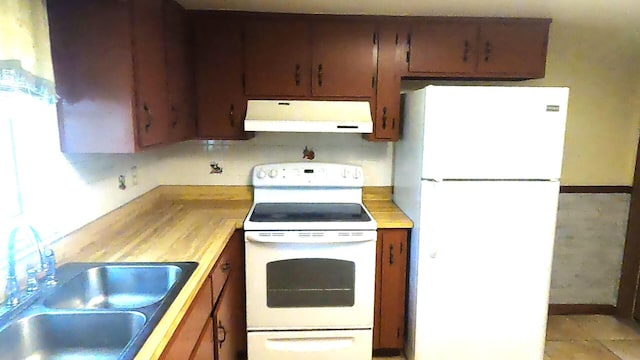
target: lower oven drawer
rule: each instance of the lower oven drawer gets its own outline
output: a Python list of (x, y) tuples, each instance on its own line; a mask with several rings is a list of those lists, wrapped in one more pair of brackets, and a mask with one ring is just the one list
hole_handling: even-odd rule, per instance
[(266, 332), (248, 332), (248, 358), (252, 360), (256, 359), (261, 360), (328, 360), (371, 360), (372, 330), (333, 330), (331, 331), (288, 331)]

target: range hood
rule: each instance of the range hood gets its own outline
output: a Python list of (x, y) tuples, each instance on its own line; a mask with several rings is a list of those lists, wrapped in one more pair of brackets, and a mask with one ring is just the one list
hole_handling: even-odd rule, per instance
[(353, 133), (372, 133), (373, 125), (369, 101), (320, 101), (298, 100), (249, 100), (247, 104), (247, 111), (244, 123), (245, 131), (288, 132)]

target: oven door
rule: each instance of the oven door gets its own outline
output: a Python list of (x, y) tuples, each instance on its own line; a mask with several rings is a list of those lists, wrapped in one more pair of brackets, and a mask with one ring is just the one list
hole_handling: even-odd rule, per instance
[(247, 326), (249, 331), (264, 330), (307, 329), (371, 329), (373, 322), (375, 271), (376, 231), (262, 232), (245, 231), (246, 262)]

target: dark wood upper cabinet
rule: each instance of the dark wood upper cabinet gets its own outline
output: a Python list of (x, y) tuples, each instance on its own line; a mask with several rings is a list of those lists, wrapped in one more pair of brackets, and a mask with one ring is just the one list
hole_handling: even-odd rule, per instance
[(137, 130), (133, 96), (134, 78), (131, 58), (133, 53), (130, 4), (122, 2), (104, 2), (81, 0), (49, 0), (47, 4), (50, 32), (51, 49), (56, 86), (56, 91), (60, 98), (57, 104), (61, 149), (65, 153), (119, 153), (134, 152), (138, 146), (136, 140)]
[(527, 79), (544, 77), (546, 61), (547, 43), (550, 19), (445, 19), (437, 18), (413, 21), (407, 41), (409, 48), (406, 59), (407, 65), (405, 75), (410, 77), (479, 78)]
[(191, 41), (191, 34), (188, 16), (185, 10), (178, 4), (173, 1), (165, 0), (165, 28), (168, 100), (169, 104), (169, 138), (171, 142), (187, 140), (194, 137), (196, 132), (195, 105), (195, 84), (193, 75), (192, 54), (190, 49)]
[[(189, 71), (189, 61), (182, 57), (187, 36), (178, 27), (184, 25), (182, 17), (183, 9), (172, 1), (145, 0), (125, 1), (77, 0), (51, 0), (47, 3), (53, 64), (57, 91), (61, 98), (57, 105), (62, 151), (70, 153), (131, 153), (160, 144), (164, 144), (188, 138), (191, 124), (179, 120), (188, 117), (188, 106), (184, 105), (190, 86), (184, 78)], [(171, 93), (168, 87), (175, 87)], [(169, 31), (164, 25), (172, 27)], [(170, 115), (172, 107), (176, 110)]]
[(373, 141), (396, 141), (400, 135), (400, 78), (528, 79), (544, 77), (550, 19), (434, 18), (407, 18), (318, 15), (264, 14), (209, 11), (187, 12), (173, 0), (48, 0), (48, 7), (52, 55), (57, 92), (61, 97), (57, 105), (62, 151), (70, 153), (128, 153), (192, 138), (230, 140), (248, 139), (254, 135), (244, 131), (247, 98), (369, 100), (374, 121), (374, 132), (364, 137)]
[(477, 72), (481, 74), (494, 75), (509, 75), (516, 74), (520, 76), (533, 78), (544, 77), (545, 71), (549, 25), (549, 21), (527, 21), (521, 22), (503, 21), (492, 23), (483, 24), (480, 28), (478, 64)]
[(372, 97), (375, 93), (377, 61), (377, 36), (374, 24), (369, 22), (338, 20), (315, 21), (312, 26), (312, 67), (312, 96), (363, 97)]
[(195, 62), (197, 105), (197, 137), (207, 139), (238, 140), (250, 138), (252, 134), (244, 131), (244, 120), (247, 102), (243, 86), (243, 67), (242, 18), (229, 15), (219, 15), (209, 12), (197, 13), (192, 15), (195, 39)]
[(272, 19), (254, 19), (246, 23), (244, 34), (244, 62), (246, 94), (250, 96), (285, 96), (300, 97), (309, 95), (310, 75), (309, 69), (310, 59), (310, 29), (307, 21), (292, 19), (276, 18)]
[(406, 45), (405, 41), (409, 27), (399, 23), (380, 24), (377, 32), (378, 36), (378, 54), (377, 81), (374, 115), (374, 132), (365, 136), (369, 141), (398, 141), (400, 133), (400, 95), (402, 64), (405, 64)]
[(473, 23), (443, 22), (424, 22), (414, 26), (409, 39), (410, 51), (409, 72), (461, 74), (469, 74), (475, 71), (477, 53), (478, 25)]
[(168, 138), (169, 130), (169, 124), (166, 68), (164, 26), (164, 7), (162, 1), (154, 0), (136, 0), (131, 3), (133, 10), (134, 76), (136, 89), (135, 94), (139, 143), (141, 147), (145, 147), (162, 143)]

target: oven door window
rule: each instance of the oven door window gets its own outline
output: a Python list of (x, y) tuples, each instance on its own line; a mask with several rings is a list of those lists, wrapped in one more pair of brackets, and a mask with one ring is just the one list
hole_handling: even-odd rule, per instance
[(355, 263), (351, 261), (314, 258), (306, 258), (302, 259), (290, 259), (267, 263), (267, 307), (272, 308), (315, 307), (350, 307), (354, 306), (355, 286)]

